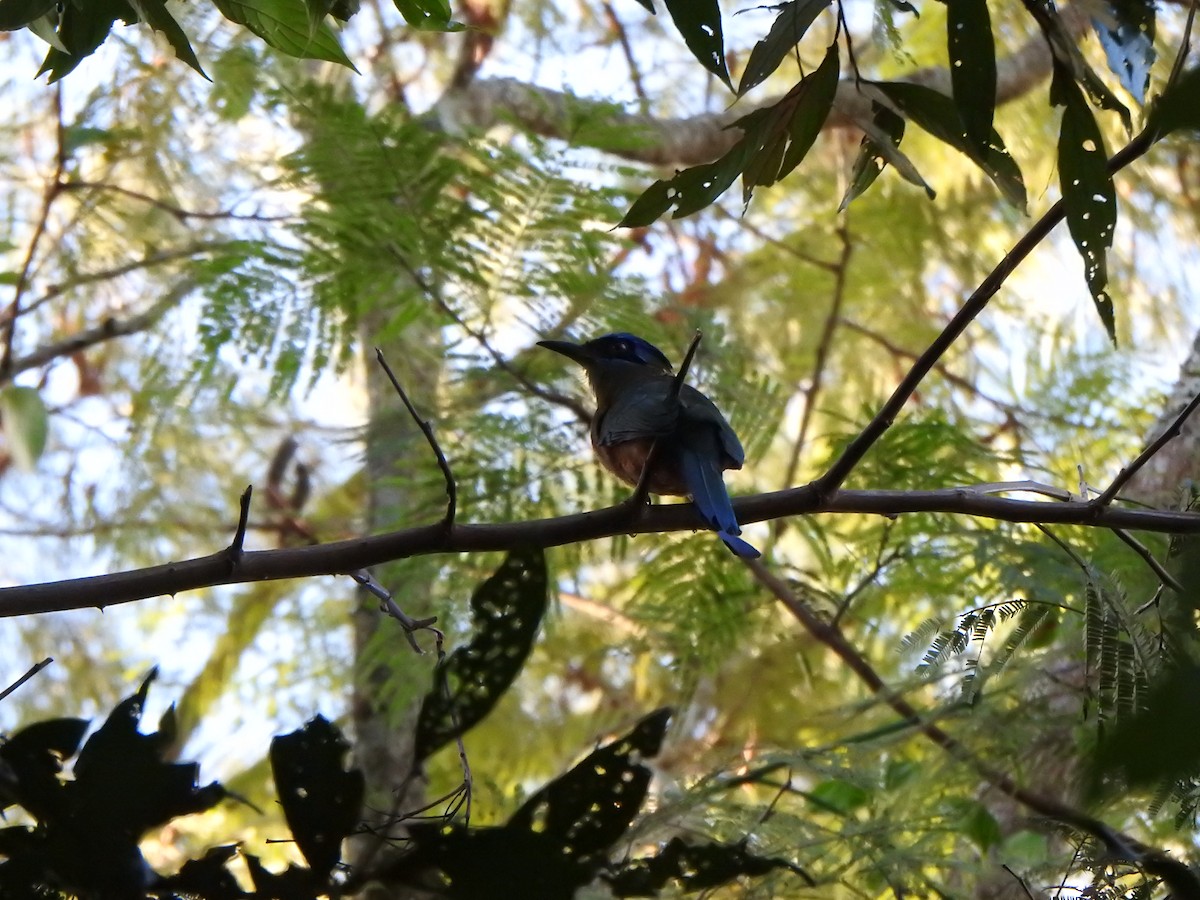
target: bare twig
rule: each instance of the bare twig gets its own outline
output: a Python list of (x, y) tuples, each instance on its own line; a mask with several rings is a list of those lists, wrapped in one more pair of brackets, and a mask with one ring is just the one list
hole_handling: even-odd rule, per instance
[(1115, 528), (1111, 530), (1114, 535), (1132, 549), (1138, 556), (1142, 558), (1164, 585), (1178, 594), (1185, 594), (1184, 588), (1165, 568), (1142, 543), (1136, 540), (1124, 529)]
[(430, 422), (422, 418), (413, 405), (388, 364), (381, 350), (376, 347), (376, 358), (388, 377), (407, 410), (424, 435), (434, 453), (445, 483), (445, 489), (447, 496), (447, 508), (442, 521), (443, 527), (448, 530), (452, 529), (455, 521), (457, 505), (457, 488), (455, 480), (446, 458), (437, 440)]
[(253, 486), (249, 484), (240, 498), (239, 511), (239, 518), (233, 539), (226, 551), (230, 561), (230, 567), (234, 570), (244, 555), (244, 544), (249, 518)]
[(14, 682), (0, 692), (0, 701), (2, 701), (43, 669), (53, 662), (53, 657), (47, 657), (35, 664)]
[(236, 213), (231, 210), (203, 211), (187, 209), (141, 192), (114, 184), (81, 180), (64, 181), (60, 186), (60, 191), (77, 191), (94, 190), (115, 193), (152, 207), (168, 214), (181, 223), (191, 219), (210, 221), (219, 220), (249, 221), (267, 223), (292, 221), (295, 215), (267, 215), (259, 213)]
[(1103, 507), (1112, 502), (1122, 488), (1170, 441), (1180, 434), (1183, 424), (1200, 403), (1200, 392), (1187, 405), (1168, 428), (1145, 448), (1131, 464), (1120, 471), (1109, 487), (1092, 501), (1093, 506)]
[[(443, 632), (435, 630), (438, 662), (437, 672), (440, 673), (440, 681), (453, 727), (456, 733), (456, 744), (463, 776), (462, 791), (462, 803), (465, 808), (462, 823), (464, 827), (469, 824), (470, 820), (473, 791), (473, 779), (462, 735), (463, 730), (456, 714), (452, 691), (446, 673), (446, 657)], [(456, 814), (459, 807), (455, 806), (447, 814), (448, 818)]]
[(55, 86), (54, 101), (56, 141), (55, 169), (45, 187), (40, 211), (16, 280), (13, 297), (2, 319), (4, 329), (0, 354), (0, 382), (8, 381), (12, 372), (14, 342), (18, 319), (21, 315), (23, 296), (29, 285), (35, 257), (40, 243), (48, 227), (51, 208), (63, 189), (63, 179), (67, 158), (63, 117), (62, 88), (60, 83)]
[(428, 630), (441, 637), (442, 632), (433, 626), (437, 620), (436, 616), (415, 619), (407, 615), (398, 605), (389, 591), (377, 582), (369, 571), (365, 569), (348, 573), (353, 580), (380, 600), (383, 611), (400, 623), (410, 645), (417, 653), (425, 653), (415, 641), (414, 632), (421, 630)]

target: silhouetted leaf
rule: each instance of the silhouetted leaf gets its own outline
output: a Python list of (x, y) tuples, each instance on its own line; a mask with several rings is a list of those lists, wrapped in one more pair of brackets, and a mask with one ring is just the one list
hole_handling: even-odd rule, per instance
[(278, 50), (294, 57), (325, 60), (341, 64), (357, 71), (342, 49), (336, 35), (327, 23), (323, 22), (310, 34), (308, 13), (304, 0), (213, 0), (223, 16), (236, 24), (242, 25)]
[(198, 897), (204, 900), (232, 900), (252, 896), (240, 889), (236, 879), (225, 865), (239, 853), (236, 844), (210, 848), (201, 859), (187, 861), (176, 874), (159, 879), (154, 887), (157, 896), (171, 896)]
[(401, 880), (419, 877), (431, 867), (443, 873), (445, 883), (437, 887), (439, 893), (457, 900), (489, 900), (497, 896), (497, 885), (520, 885), (519, 895), (530, 900), (571, 900), (579, 887), (593, 880), (617, 841), (623, 837), (643, 802), (652, 772), (640, 760), (656, 755), (661, 745), (671, 710), (660, 709), (643, 718), (624, 736), (594, 751), (574, 768), (537, 791), (502, 827), (471, 828), (457, 824), (449, 827), (440, 822), (410, 824), (412, 848), (394, 867), (393, 874)]
[(885, 105), (872, 101), (873, 118), (870, 123), (861, 123), (864, 133), (847, 188), (839, 207), (839, 213), (873, 184), (886, 165), (891, 162), (906, 180), (922, 188), (931, 200), (936, 194), (923, 179), (907, 157), (898, 150), (905, 131), (905, 120)]
[(1156, 56), (1154, 47), (1155, 27), (1155, 9), (1153, 0), (1104, 0), (1100, 7), (1104, 12), (1093, 15), (1092, 22), (1105, 53), (1110, 68), (1118, 77), (1123, 87), (1140, 102), (1144, 103), (1151, 68)]
[(341, 857), (341, 843), (361, 820), (364, 785), (363, 773), (355, 769), (346, 770), (343, 763), (351, 747), (336, 727), (318, 714), (297, 731), (275, 737), (271, 742), (269, 756), (277, 792), (286, 820), (300, 850), (316, 875), (325, 877)]
[(432, 688), (423, 700), (417, 723), (414, 753), (418, 762), (475, 725), (488, 714), (519, 673), (531, 648), (546, 608), (548, 593), (548, 580), (544, 551), (538, 547), (511, 551), (496, 572), (475, 590), (470, 602), (475, 632), (469, 644), (455, 650), (435, 671)]
[(749, 56), (737, 90), (738, 97), (761, 83), (773, 73), (788, 54), (799, 42), (820, 13), (831, 5), (832, 0), (788, 0), (782, 7), (766, 36), (756, 43)]
[(979, 166), (997, 186), (1007, 202), (1024, 211), (1026, 199), (1025, 188), (1020, 170), (994, 129), (989, 134), (986, 153), (980, 151), (966, 136), (965, 130), (952, 98), (923, 85), (894, 82), (882, 83), (876, 82), (875, 86), (908, 118), (930, 134), (961, 151)]
[(1111, 175), (1106, 168), (1108, 160), (1101, 132), (1081, 91), (1064, 67), (1056, 62), (1051, 89), (1052, 104), (1064, 106), (1058, 145), (1058, 169), (1069, 231), (1083, 260), (1086, 280), (1103, 323), (1111, 341), (1116, 342), (1113, 304), (1105, 289), (1107, 282), (1107, 250), (1111, 248), (1117, 216), (1116, 195)]
[(183, 29), (165, 8), (165, 0), (128, 0), (143, 22), (164, 36), (179, 58), (206, 79), (210, 80), (200, 64)]
[(1147, 128), (1152, 129), (1156, 140), (1160, 140), (1176, 130), (1200, 131), (1200, 65), (1183, 71), (1177, 81), (1169, 86), (1154, 102), (1149, 117)]
[(0, 0), (0, 31), (8, 31), (23, 28), (56, 8), (57, 0)]
[(1056, 9), (1050, 5), (1033, 0), (1024, 0), (1024, 5), (1038, 24), (1046, 38), (1055, 60), (1065, 68), (1087, 93), (1093, 106), (1117, 112), (1127, 132), (1132, 129), (1132, 120), (1128, 109), (1106, 85), (1083, 56), (1073, 36), (1067, 32)]
[(997, 78), (992, 28), (986, 0), (953, 0), (947, 3), (947, 35), (953, 98), (967, 138), (975, 147), (980, 156), (987, 154), (995, 107)]
[(823, 62), (774, 105), (753, 111), (730, 125), (743, 130), (743, 137), (717, 161), (678, 172), (673, 178), (657, 181), (636, 200), (619, 224), (626, 227), (648, 225), (673, 207), (672, 218), (680, 218), (705, 208), (722, 195), (740, 173), (743, 177), (743, 200), (748, 202), (755, 187), (771, 185), (792, 171), (812, 146), (829, 113), (838, 83), (838, 54), (836, 45), (830, 45)]
[(243, 854), (256, 892), (257, 897), (268, 897), (274, 900), (315, 900), (319, 896), (328, 896), (327, 892), (321, 890), (320, 884), (315, 884), (312, 870), (290, 864), (283, 872), (275, 873), (266, 869), (258, 858), (251, 854)]
[(687, 46), (704, 67), (719, 78), (732, 90), (731, 80), (726, 66), (721, 15), (717, 0), (664, 0), (665, 5), (677, 29), (684, 39)]
[(633, 860), (614, 867), (613, 874), (604, 876), (616, 897), (638, 897), (655, 896), (674, 879), (684, 891), (702, 891), (722, 886), (739, 877), (760, 877), (776, 869), (786, 869), (800, 876), (812, 887), (816, 883), (803, 869), (784, 859), (759, 856), (748, 851), (744, 843), (730, 844), (691, 844), (676, 836), (658, 853), (650, 857)]
[(22, 729), (0, 744), (0, 781), (3, 785), (0, 795), (0, 811), (15, 801), (36, 818), (43, 819), (61, 810), (63, 782), (59, 777), (63, 761), (75, 755), (88, 726), (88, 720), (73, 718), (60, 718), (34, 723)]
[(131, 25), (137, 21), (137, 15), (125, 0), (93, 0), (86, 4), (64, 3), (57, 35), (65, 51), (52, 47), (48, 52), (37, 74), (50, 73), (49, 82), (53, 83), (68, 74), (103, 43), (118, 18)]

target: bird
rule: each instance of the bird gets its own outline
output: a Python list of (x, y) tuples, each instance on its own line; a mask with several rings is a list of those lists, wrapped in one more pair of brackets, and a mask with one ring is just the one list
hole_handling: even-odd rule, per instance
[(537, 344), (573, 360), (584, 368), (597, 405), (590, 429), (591, 444), (600, 463), (626, 484), (637, 486), (654, 443), (661, 444), (646, 488), (654, 494), (690, 497), (709, 528), (740, 558), (758, 558), (761, 552), (740, 537), (741, 531), (723, 480), (723, 470), (742, 468), (745, 455), (738, 437), (718, 408), (705, 394), (687, 384), (677, 385), (670, 361), (662, 351), (644, 339), (627, 332), (615, 332), (582, 343), (560, 340), (541, 340)]

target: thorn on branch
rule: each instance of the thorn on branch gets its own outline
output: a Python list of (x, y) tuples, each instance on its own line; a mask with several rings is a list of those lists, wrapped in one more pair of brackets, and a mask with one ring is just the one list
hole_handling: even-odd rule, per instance
[(233, 539), (227, 551), (231, 572), (240, 561), (244, 553), (244, 545), (248, 524), (253, 486), (249, 484), (240, 498), (239, 518)]
[(376, 348), (377, 360), (386, 373), (394, 388), (410, 415), (422, 432), (434, 453), (440, 470), (444, 476), (447, 499), (447, 507), (443, 522), (445, 529), (450, 530), (455, 522), (457, 502), (457, 489), (455, 480), (446, 458), (437, 440), (430, 423), (420, 416), (400, 384), (380, 349)]

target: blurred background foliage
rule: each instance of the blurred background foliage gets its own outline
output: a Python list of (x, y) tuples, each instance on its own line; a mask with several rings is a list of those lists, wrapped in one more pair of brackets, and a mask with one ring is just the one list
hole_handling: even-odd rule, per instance
[[(451, 13), (473, 27), (463, 32), (412, 29), (390, 4), (367, 0), (336, 34), (353, 66), (286, 57), (198, 2), (172, 8), (210, 82), (178, 61), (166, 38), (125, 26), (61, 81), (34, 80), (46, 47), (25, 31), (0, 32), (0, 249), (4, 296), (21, 296), (6, 383), (35, 390), (46, 412), (46, 450), (25, 468), (9, 442), (0, 459), (0, 580), (19, 585), (203, 555), (228, 542), (244, 485), (257, 485), (248, 547), (294, 546), (433, 521), (442, 513), (442, 476), (394, 396), (371, 388), (372, 347), (383, 347), (454, 465), (463, 521), (525, 520), (609, 505), (625, 495), (586, 452), (584, 386), (535, 340), (633, 330), (679, 359), (696, 327), (705, 335), (691, 378), (717, 400), (743, 438), (749, 464), (728, 481), (738, 495), (799, 485), (818, 475), (865, 423), (966, 296), (1029, 224), (964, 157), (912, 128), (903, 147), (938, 193), (934, 201), (890, 172), (839, 215), (860, 135), (829, 128), (795, 174), (744, 206), (737, 190), (690, 218), (614, 231), (633, 199), (663, 171), (600, 152), (605, 141), (533, 135), (511, 120), (480, 133), (455, 125), (454, 79), (510, 78), (663, 117), (721, 113), (729, 99), (668, 26), (633, 3), (471, 0)], [(1092, 896), (1149, 896), (1152, 883), (1010, 804), (908, 727), (706, 535), (672, 534), (619, 538), (552, 550), (553, 609), (516, 685), (467, 740), (478, 824), (503, 822), (534, 788), (655, 707), (676, 707), (640, 840), (699, 831), (793, 859), (819, 880), (816, 896), (1038, 896), (1059, 883)], [(824, 515), (749, 526), (748, 534), (797, 593), (840, 626), (885, 682), (1014, 779), (1082, 803), (1081, 760), (1109, 726), (1135, 714), (1160, 670), (1193, 654), (1194, 615), (1126, 544), (1108, 533), (915, 513), (894, 518)], [(1121, 215), (1109, 264), (1119, 346), (1107, 340), (1065, 228), (1044, 243), (946, 357), (847, 486), (911, 490), (1027, 479), (1078, 492), (1080, 478), (1101, 489), (1140, 449), (1160, 416), (1196, 330), (1197, 144), (1175, 137), (1116, 179)], [(162, 859), (277, 827), (264, 763), (268, 737), (320, 712), (347, 724), (355, 696), (396, 730), (429, 684), (431, 659), (413, 656), (392, 621), (351, 623), (363, 602), (347, 578), (234, 586), (118, 607), (4, 620), (0, 683), (49, 654), (57, 662), (0, 706), (3, 727), (50, 715), (100, 714), (158, 664), (157, 702), (178, 701), (180, 748), (270, 814), (233, 807), (157, 837)], [(889, 79), (946, 61), (944, 8), (928, 2), (915, 17), (887, 0), (851, 0), (844, 6), (861, 71)], [(408, 612), (438, 615), (451, 647), (468, 639), (467, 597), (500, 561), (487, 555), (406, 562), (378, 575)], [(1196, 852), (1195, 777), (1175, 776), (1088, 802), (1112, 824), (1191, 859)], [(1059, 126), (1042, 81), (997, 110), (996, 126), (1022, 169), (1035, 216), (1058, 196), (1053, 148)], [(1150, 95), (1162, 86), (1181, 38), (1185, 8), (1161, 6)], [(1015, 2), (991, 8), (999, 58), (1035, 36), (1034, 23)], [(726, 48), (734, 70), (769, 25), (762, 13), (727, 13)], [(784, 872), (727, 889), (729, 897), (814, 895)], [(429, 761), (430, 797), (458, 783), (459, 761), (451, 748)], [(835, 25), (821, 18), (797, 55), (807, 73), (818, 63)], [(760, 92), (786, 90), (797, 71), (788, 61)], [(1110, 149), (1125, 139), (1117, 116), (1099, 115)], [(76, 349), (63, 341), (105, 327), (112, 333)], [(1169, 541), (1142, 534), (1146, 548), (1165, 559)], [(1100, 70), (1103, 57), (1092, 37), (1081, 48)]]

